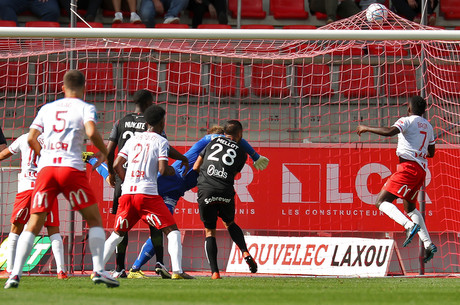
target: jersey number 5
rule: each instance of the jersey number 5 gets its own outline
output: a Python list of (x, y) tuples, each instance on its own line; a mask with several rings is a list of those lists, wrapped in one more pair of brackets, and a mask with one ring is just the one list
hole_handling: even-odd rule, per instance
[[(57, 111), (56, 114), (56, 122), (53, 126), (53, 131), (58, 133), (62, 132), (65, 128), (66, 126), (66, 122), (65, 118), (61, 117), (67, 113), (67, 111)], [(58, 127), (57, 125), (59, 124), (60, 126)]]

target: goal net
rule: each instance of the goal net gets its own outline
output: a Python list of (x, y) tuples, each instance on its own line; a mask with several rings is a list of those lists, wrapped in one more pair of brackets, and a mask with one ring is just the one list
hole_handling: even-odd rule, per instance
[[(410, 34), (402, 40), (370, 40), (308, 39), (248, 39), (255, 31), (249, 31), (238, 39), (211, 38), (207, 39), (169, 38), (135, 39), (121, 38), (52, 38), (10, 37), (0, 28), (0, 99), (1, 127), (9, 144), (27, 131), (40, 106), (63, 96), (61, 88), (63, 75), (73, 64), (87, 76), (87, 89), (85, 100), (95, 105), (98, 111), (98, 127), (106, 141), (115, 121), (133, 111), (132, 96), (137, 89), (149, 89), (167, 112), (166, 133), (171, 144), (183, 153), (205, 134), (208, 128), (231, 119), (239, 119), (244, 127), (244, 136), (258, 153), (270, 159), (268, 169), (256, 171), (250, 159), (236, 181), (236, 223), (244, 230), (249, 248), (262, 273), (321, 274), (320, 268), (352, 275), (372, 275), (365, 267), (385, 265), (384, 274), (416, 274), (420, 272), (446, 274), (459, 272), (460, 190), (459, 131), (460, 41), (411, 40)], [(357, 125), (390, 126), (400, 117), (406, 115), (408, 99), (414, 95), (425, 95), (429, 105), (426, 115), (434, 127), (437, 140), (436, 157), (429, 160), (424, 201), (427, 227), (439, 251), (428, 264), (420, 263), (420, 246), (417, 238), (407, 247), (401, 247), (405, 237), (404, 229), (377, 210), (373, 204), (383, 184), (399, 163), (395, 151), (397, 139), (365, 134), (358, 138), (355, 131)], [(175, 217), (182, 232), (184, 270), (210, 272), (204, 249), (204, 234), (193, 188), (180, 200), (175, 211)], [(91, 270), (90, 252), (86, 242), (87, 228), (78, 213), (73, 214), (64, 198), (60, 198), (60, 230), (65, 242), (68, 269), (75, 272)], [(369, 23), (362, 12), (354, 16), (314, 30), (320, 34), (342, 29), (377, 33), (403, 30), (442, 31), (410, 22), (390, 13), (384, 24)], [(10, 229), (10, 217), (17, 190), (20, 157), (14, 156), (1, 163), (0, 239), (5, 241)], [(238, 269), (242, 259), (221, 223), (217, 232), (219, 266), (223, 271), (248, 272), (247, 267)], [(113, 230), (115, 216), (111, 214), (113, 191), (96, 172), (91, 172), (88, 165), (88, 173), (97, 195), (107, 234)], [(36, 256), (28, 261), (28, 271), (35, 273), (54, 272), (55, 268), (45, 230), (34, 248)], [(130, 232), (126, 269), (130, 268), (149, 233), (146, 224), (140, 223)], [(4, 242), (0, 257), (0, 267), (5, 269)], [(155, 264), (154, 257), (142, 270), (152, 270)], [(295, 30), (283, 30), (287, 34), (300, 33)], [(106, 268), (114, 268), (113, 257)], [(402, 202), (396, 201), (397, 206), (402, 210)], [(88, 143), (88, 151), (95, 149)]]

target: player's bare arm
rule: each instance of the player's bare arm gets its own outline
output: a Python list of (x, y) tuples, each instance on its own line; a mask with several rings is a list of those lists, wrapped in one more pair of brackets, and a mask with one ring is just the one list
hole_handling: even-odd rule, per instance
[(106, 146), (105, 146), (102, 138), (98, 130), (97, 130), (95, 122), (91, 121), (89, 121), (85, 123), (85, 131), (87, 135), (92, 142), (96, 147), (99, 150), (95, 155), (98, 161), (93, 165), (93, 170), (96, 168), (106, 160), (108, 152)]
[(28, 134), (28, 143), (32, 150), (34, 151), (35, 155), (39, 157), (41, 155), (40, 153), (42, 148), (38, 140), (38, 136), (42, 133), (40, 131), (34, 128), (30, 128), (30, 130)]
[(171, 176), (175, 175), (175, 171), (173, 167), (168, 165), (168, 162), (165, 160), (160, 160), (158, 163), (158, 170), (161, 176)]
[(188, 158), (186, 157), (174, 148), (175, 147), (170, 146), (169, 153), (169, 157), (173, 159), (181, 161), (182, 166), (185, 168), (184, 172), (184, 176), (188, 171), (189, 169)]
[(198, 156), (198, 157), (195, 163), (194, 162), (193, 170), (197, 171), (198, 173), (203, 162), (203, 158), (200, 156)]
[(433, 158), (435, 154), (435, 145), (433, 144), (434, 145), (429, 145), (427, 150), (428, 152), (426, 156), (428, 158)]
[(126, 172), (123, 166), (127, 161), (126, 159), (120, 156), (118, 156), (114, 162), (113, 164), (113, 168), (115, 172), (120, 178), (123, 182), (124, 181)]
[(358, 125), (356, 131), (358, 135), (368, 132), (383, 136), (390, 137), (400, 133), (400, 132), (398, 128), (394, 126), (390, 127), (372, 127), (364, 125)]
[(107, 180), (111, 187), (115, 187), (115, 175), (114, 166), (115, 152), (117, 145), (118, 144), (112, 141), (109, 141), (107, 147), (108, 152), (107, 159), (107, 166), (109, 174)]
[(0, 151), (0, 161), (4, 160), (12, 156), (13, 155), (7, 147), (6, 147)]
[(0, 151), (2, 151), (7, 148), (7, 145), (5, 144), (0, 144)]

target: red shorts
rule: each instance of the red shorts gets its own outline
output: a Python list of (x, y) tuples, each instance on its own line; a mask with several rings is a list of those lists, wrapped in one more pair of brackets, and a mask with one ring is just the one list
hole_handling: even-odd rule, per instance
[(397, 170), (387, 181), (383, 187), (383, 189), (399, 197), (408, 201), (408, 202), (415, 203), (417, 199), (417, 194), (420, 188), (423, 184), (425, 179), (426, 173), (424, 169), (416, 162), (412, 161), (409, 161), (398, 164)]
[(56, 198), (61, 192), (70, 203), (73, 210), (77, 211), (97, 203), (96, 199), (86, 176), (86, 172), (75, 169), (71, 167), (45, 167), (39, 171), (36, 181), (35, 188), (33, 192), (31, 213), (49, 212), (57, 202)]
[(176, 223), (171, 213), (164, 202), (161, 196), (157, 195), (133, 194), (124, 194), (119, 199), (119, 204), (116, 216), (115, 231), (122, 231), (127, 232), (141, 219), (150, 225), (160, 229), (176, 224)]
[[(11, 218), (11, 223), (17, 223), (26, 224), (30, 217), (30, 209), (31, 201), (33, 190), (27, 190), (16, 195), (15, 201)], [(59, 214), (57, 200), (56, 198), (56, 203), (54, 204), (52, 209), (47, 216), (45, 223), (45, 227), (54, 226), (59, 227)]]

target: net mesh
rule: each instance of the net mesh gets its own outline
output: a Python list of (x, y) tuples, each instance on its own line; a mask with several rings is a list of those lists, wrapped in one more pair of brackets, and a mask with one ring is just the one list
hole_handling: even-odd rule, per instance
[[(107, 139), (114, 122), (135, 109), (130, 101), (135, 90), (146, 88), (154, 93), (157, 103), (166, 108), (168, 140), (183, 153), (212, 126), (230, 119), (239, 119), (244, 127), (244, 136), (260, 154), (270, 158), (269, 168), (259, 172), (248, 162), (236, 182), (237, 203), (236, 221), (248, 236), (395, 238), (396, 246), (391, 255), (390, 272), (404, 270), (409, 273), (420, 272), (419, 247), (415, 241), (405, 248), (401, 246), (405, 236), (402, 228), (372, 206), (384, 181), (396, 168), (398, 161), (394, 151), (397, 139), (364, 134), (359, 138), (354, 131), (357, 125), (389, 126), (406, 113), (408, 97), (424, 93), (429, 104), (427, 116), (434, 127), (437, 138), (437, 154), (430, 162), (426, 188), (426, 223), (439, 252), (431, 262), (425, 265), (426, 272), (443, 273), (458, 272), (460, 218), (458, 201), (460, 188), (459, 133), (460, 44), (456, 41), (417, 41), (409, 39), (397, 41), (327, 40), (239, 40), (141, 39), (32, 39), (0, 38), (0, 110), (3, 116), (1, 126), (9, 144), (28, 129), (39, 107), (62, 96), (62, 77), (70, 67), (70, 55), (75, 54), (76, 67), (85, 73), (87, 80), (86, 101), (97, 105), (101, 134)], [(175, 212), (183, 237), (185, 270), (197, 271), (210, 270), (204, 251), (204, 234), (196, 203), (196, 190), (191, 190), (180, 200)], [(69, 213), (69, 206), (61, 197), (61, 228), (70, 270), (92, 270), (86, 239), (86, 227), (80, 216)], [(398, 30), (438, 31), (442, 29), (422, 26), (403, 19), (390, 12), (384, 24), (367, 22), (364, 11), (354, 16), (322, 27), (317, 31), (345, 29), (361, 31)], [(18, 156), (2, 162), (0, 217), (0, 235), (6, 239), (10, 226), (9, 219), (17, 190)], [(114, 217), (110, 212), (113, 192), (97, 174), (88, 170), (91, 181), (97, 191), (105, 228), (112, 232)], [(149, 234), (145, 224), (138, 224), (130, 235), (127, 263), (128, 269)], [(219, 266), (224, 270), (230, 255), (232, 244), (227, 232), (218, 224)], [(45, 272), (55, 269), (53, 259), (41, 260), (34, 271)], [(263, 252), (250, 244), (250, 250), (260, 263)], [(153, 259), (143, 269), (153, 270)], [(296, 266), (292, 266), (291, 273), (296, 273)], [(108, 269), (114, 266), (111, 259)]]

